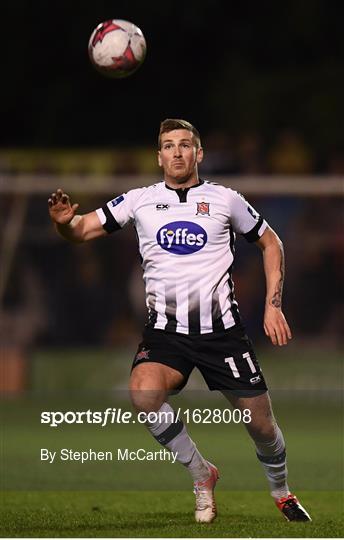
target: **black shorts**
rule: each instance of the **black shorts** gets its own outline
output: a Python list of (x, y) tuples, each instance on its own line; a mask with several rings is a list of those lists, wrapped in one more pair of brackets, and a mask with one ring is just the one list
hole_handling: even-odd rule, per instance
[(238, 396), (252, 397), (265, 393), (267, 389), (266, 383), (252, 346), (251, 342), (242, 326), (238, 325), (222, 332), (191, 336), (178, 333), (172, 333), (157, 329), (145, 328), (142, 341), (139, 346), (134, 358), (132, 369), (143, 362), (157, 362), (168, 366), (180, 372), (185, 378), (184, 384), (180, 388), (184, 387), (194, 367), (198, 367), (210, 390), (229, 391)]

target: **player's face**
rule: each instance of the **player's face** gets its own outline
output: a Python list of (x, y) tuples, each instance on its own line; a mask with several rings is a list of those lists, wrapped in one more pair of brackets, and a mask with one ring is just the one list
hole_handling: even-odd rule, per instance
[(194, 140), (193, 134), (189, 131), (185, 129), (177, 129), (161, 135), (161, 148), (158, 154), (159, 165), (163, 168), (166, 181), (174, 182), (178, 184), (182, 184), (193, 180), (198, 181), (197, 170), (197, 164), (201, 162), (203, 157), (203, 151), (201, 147), (197, 147)]

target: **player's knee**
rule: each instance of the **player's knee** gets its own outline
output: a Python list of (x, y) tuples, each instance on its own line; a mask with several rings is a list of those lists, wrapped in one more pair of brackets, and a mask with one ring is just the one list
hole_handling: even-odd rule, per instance
[(131, 389), (130, 394), (132, 403), (137, 412), (144, 412), (148, 413), (154, 411), (158, 411), (163, 403), (164, 402), (164, 398), (161, 392), (154, 391), (141, 389), (139, 390), (135, 390)]
[(261, 423), (259, 422), (255, 422), (250, 424), (247, 424), (248, 430), (250, 434), (254, 441), (259, 442), (266, 442), (266, 443), (274, 441), (276, 438), (277, 431), (276, 430), (276, 424), (273, 422), (265, 422)]
[(148, 413), (152, 411), (158, 411), (166, 398), (166, 394), (164, 390), (151, 389), (151, 385), (148, 380), (146, 380), (139, 378), (132, 378), (130, 385), (130, 395), (132, 403), (135, 408), (138, 412), (144, 412)]

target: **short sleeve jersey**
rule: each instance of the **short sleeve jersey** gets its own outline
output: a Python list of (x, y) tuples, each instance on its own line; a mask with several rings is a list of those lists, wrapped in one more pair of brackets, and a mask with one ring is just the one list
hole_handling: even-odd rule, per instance
[(267, 227), (267, 223), (243, 197), (235, 191), (211, 182), (200, 180), (199, 184), (183, 190), (172, 189), (163, 182), (130, 191), (115, 198), (96, 211), (105, 230), (110, 233), (132, 222), (137, 232), (144, 276), (148, 314), (148, 327), (192, 335), (222, 331), (240, 323), (240, 318), (232, 278), (235, 236), (240, 232), (250, 243), (258, 240)]

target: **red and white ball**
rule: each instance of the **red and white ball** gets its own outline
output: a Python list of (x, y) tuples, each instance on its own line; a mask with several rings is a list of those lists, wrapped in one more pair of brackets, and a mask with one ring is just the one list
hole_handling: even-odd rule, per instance
[(128, 76), (135, 72), (140, 66), (144, 60), (146, 52), (146, 43), (145, 38), (141, 30), (134, 24), (129, 21), (114, 19), (100, 23), (93, 32), (90, 38), (88, 49), (91, 62), (99, 72), (108, 77), (115, 78), (123, 78)]

